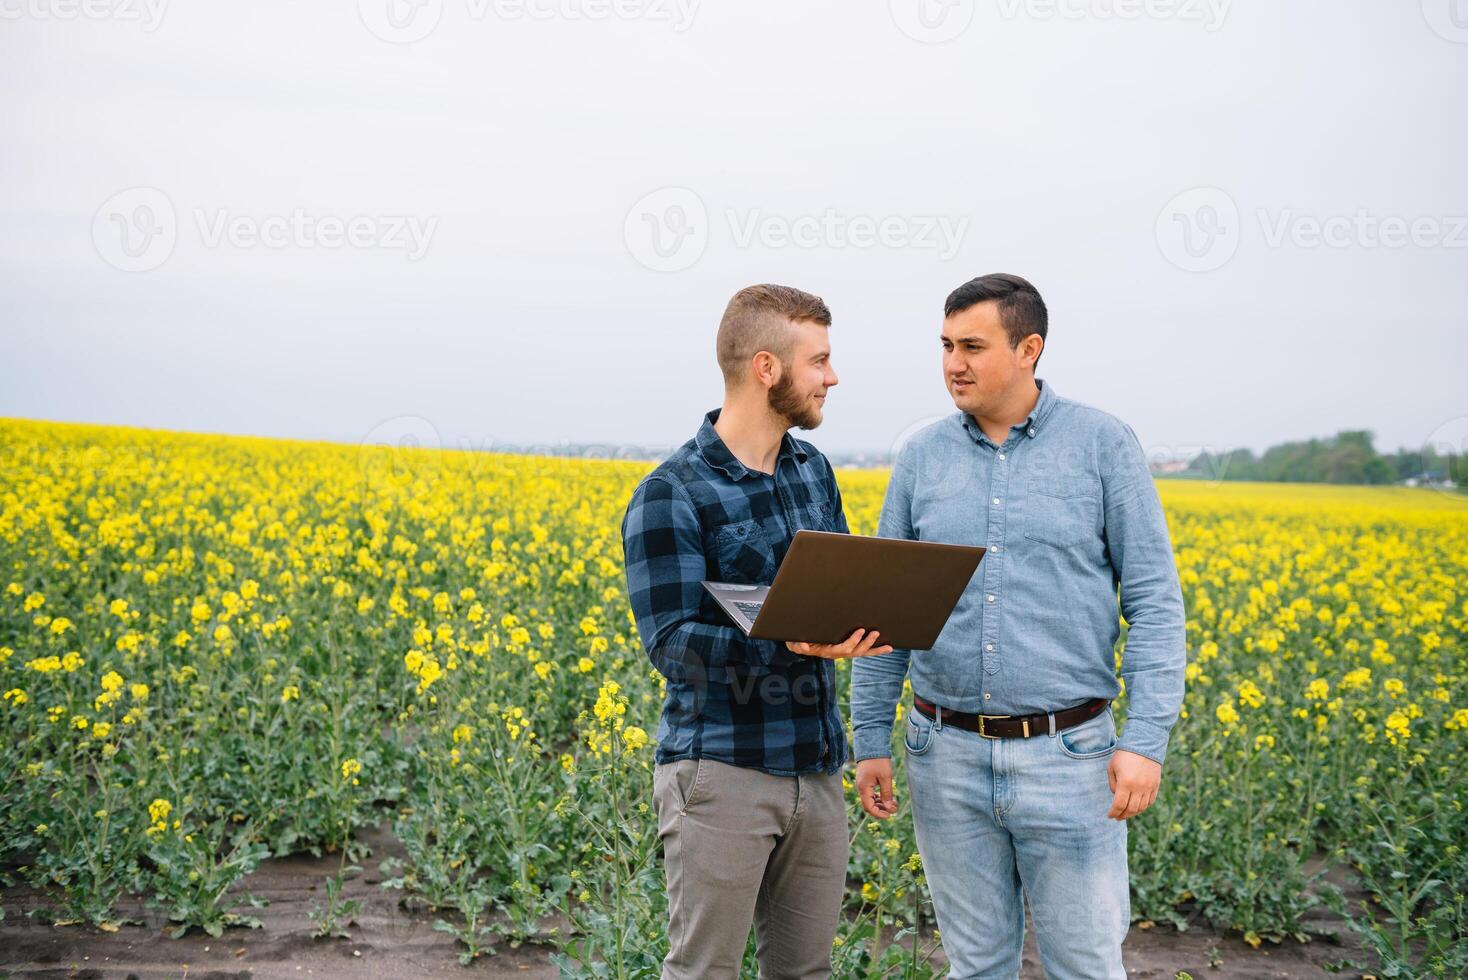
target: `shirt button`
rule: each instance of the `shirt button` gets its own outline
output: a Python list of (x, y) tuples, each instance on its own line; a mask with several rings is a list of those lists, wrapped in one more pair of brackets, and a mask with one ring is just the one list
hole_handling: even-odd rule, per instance
[(1035, 434), (1035, 430), (1032, 428), (1030, 428), (1027, 433), (1029, 436), (1033, 437)]
[(1002, 546), (998, 545), (994, 545), (991, 550), (995, 553), (998, 553), (1002, 551)]
[(1002, 461), (1006, 459), (1006, 457), (1004, 453), (999, 453), (998, 455), (998, 459)]
[(986, 600), (990, 602), (995, 601), (995, 596), (992, 594), (986, 594)]
[(994, 648), (992, 643), (988, 643), (985, 647), (987, 651), (992, 651)]
[(991, 694), (987, 692), (985, 692), (983, 696), (986, 700), (990, 699), (991, 698)]
[(995, 506), (1000, 504), (1000, 498), (994, 497), (996, 498), (992, 498), (992, 502)]

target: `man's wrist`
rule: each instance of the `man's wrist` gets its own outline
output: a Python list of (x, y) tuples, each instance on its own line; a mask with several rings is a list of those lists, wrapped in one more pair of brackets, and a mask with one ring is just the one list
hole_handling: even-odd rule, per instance
[(892, 754), (891, 745), (891, 728), (889, 727), (884, 731), (877, 729), (857, 729), (853, 735), (853, 756), (857, 762), (872, 758), (890, 758)]

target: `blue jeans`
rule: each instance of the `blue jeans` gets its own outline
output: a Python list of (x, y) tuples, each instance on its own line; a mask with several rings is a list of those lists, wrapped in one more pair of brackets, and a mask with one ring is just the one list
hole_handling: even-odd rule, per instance
[(952, 980), (983, 980), (1018, 976), (1025, 926), (1023, 895), (1027, 897), (1047, 980), (1108, 980), (1126, 977), (1120, 950), (1130, 921), (1126, 823), (1105, 817), (1113, 799), (1106, 770), (1118, 740), (1110, 707), (1094, 718), (1054, 734), (1042, 728), (1028, 739), (990, 739), (910, 710), (904, 723), (906, 771), (916, 835)]

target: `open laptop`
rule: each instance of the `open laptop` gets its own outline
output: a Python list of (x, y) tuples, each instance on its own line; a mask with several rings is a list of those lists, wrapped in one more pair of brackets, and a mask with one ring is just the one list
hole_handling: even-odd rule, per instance
[(771, 586), (708, 582), (701, 583), (743, 632), (754, 638), (825, 643), (843, 642), (857, 627), (881, 631), (876, 644), (919, 650), (931, 649), (987, 549), (981, 547), (854, 535), (822, 531), (798, 530)]

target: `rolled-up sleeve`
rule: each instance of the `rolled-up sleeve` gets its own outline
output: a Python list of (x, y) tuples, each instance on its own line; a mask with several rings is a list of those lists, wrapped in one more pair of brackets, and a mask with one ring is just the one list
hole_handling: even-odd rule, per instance
[(1121, 422), (1103, 456), (1105, 535), (1119, 597), (1121, 614), (1128, 627), (1123, 651), (1121, 673), (1126, 685), (1127, 716), (1118, 747), (1163, 763), (1171, 730), (1178, 719), (1183, 700), (1186, 663), (1185, 609), (1166, 517), (1140, 442), (1131, 427)]

